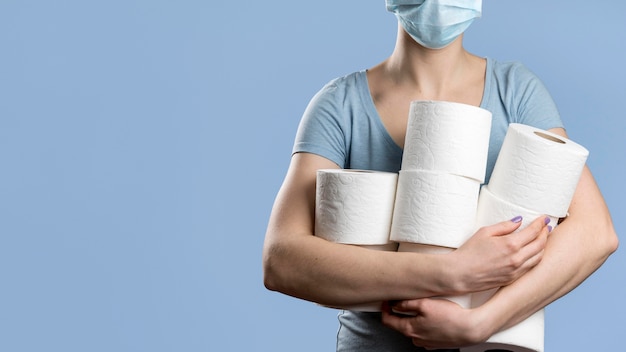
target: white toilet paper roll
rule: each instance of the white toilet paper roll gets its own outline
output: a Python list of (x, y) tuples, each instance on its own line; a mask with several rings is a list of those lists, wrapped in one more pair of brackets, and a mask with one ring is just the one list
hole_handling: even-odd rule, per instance
[(529, 126), (515, 123), (509, 126), (496, 162), (489, 184), (490, 190), (501, 198), (512, 203), (537, 212), (557, 217), (565, 217), (588, 155), (588, 150), (572, 141), (556, 134)]
[(544, 329), (545, 313), (543, 309), (538, 311), (525, 320), (518, 324), (495, 334), (485, 343), (473, 346), (461, 348), (461, 352), (480, 352), (499, 351), (522, 352), (544, 352)]
[(401, 170), (426, 170), (443, 172), (473, 178), (484, 183), (490, 135), (492, 114), (487, 110), (474, 106), (458, 103), (442, 101), (413, 101), (410, 106)]
[[(478, 205), (476, 213), (476, 230), (481, 227), (492, 225), (499, 222), (508, 220), (518, 216), (522, 216), (523, 220), (517, 231), (523, 229), (540, 216), (547, 216), (546, 215), (517, 205), (503, 199), (492, 192), (490, 184), (481, 187), (478, 201)], [(549, 225), (555, 228), (558, 222), (558, 218), (553, 216), (548, 216), (550, 219)]]
[(450, 174), (418, 170), (401, 170), (399, 175), (397, 192), (390, 237), (392, 241), (416, 243), (455, 248), (463, 244), (473, 233), (480, 185), (477, 180)]
[[(449, 253), (454, 250), (453, 248), (436, 246), (419, 244), (413, 243), (401, 242), (398, 246), (398, 252), (411, 252), (416, 253), (439, 254), (445, 254)], [(471, 308), (471, 294), (464, 294), (466, 295), (446, 296), (434, 297), (437, 298), (446, 299), (456, 303), (464, 308)]]
[(338, 169), (323, 169), (317, 171), (315, 222), (315, 235), (332, 242), (363, 245), (384, 245), (390, 242), (389, 237), (398, 175), (394, 173), (377, 171)]
[[(492, 336), (486, 343), (462, 349), (463, 352), (483, 352), (491, 350), (502, 350), (516, 352), (543, 351), (544, 341), (544, 328), (543, 311), (536, 313), (520, 323), (506, 330)], [(519, 216), (523, 217), (522, 223), (516, 232), (522, 230), (538, 217), (544, 215), (507, 202), (490, 191), (490, 184), (481, 188), (478, 204), (476, 223), (477, 228), (490, 225)], [(471, 307), (477, 307), (488, 301), (498, 290), (496, 289), (471, 293)], [(556, 227), (558, 218), (549, 216), (551, 227)]]

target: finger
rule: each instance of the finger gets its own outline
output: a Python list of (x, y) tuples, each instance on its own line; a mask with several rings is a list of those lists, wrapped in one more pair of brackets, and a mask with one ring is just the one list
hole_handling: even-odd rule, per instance
[(405, 300), (397, 301), (390, 305), (391, 309), (394, 311), (407, 312), (411, 312), (415, 316), (421, 309), (424, 299), (412, 299), (410, 300)]
[(516, 216), (509, 220), (499, 222), (490, 226), (485, 227), (481, 230), (487, 231), (494, 236), (498, 236), (507, 235), (518, 229), (521, 225), (523, 220), (522, 216)]
[(416, 347), (421, 347), (428, 351), (435, 350), (437, 349), (433, 347), (427, 345), (426, 342), (421, 340), (422, 339), (413, 338), (412, 341), (413, 345), (418, 346)]
[(513, 254), (512, 261), (517, 264), (517, 269), (512, 273), (511, 280), (509, 283), (514, 281), (537, 265), (542, 260), (548, 235), (548, 228), (544, 227), (540, 232), (538, 237), (534, 241), (523, 247), (520, 250)]
[(516, 233), (514, 237), (517, 244), (521, 247), (525, 246), (539, 238), (544, 228), (547, 232), (547, 224), (550, 222), (550, 218), (546, 216), (539, 216), (534, 220), (525, 228)]
[(400, 332), (406, 336), (411, 337), (411, 327), (410, 320), (413, 318), (408, 317), (404, 317), (398, 316), (389, 311), (382, 311), (382, 320), (383, 324), (387, 326)]
[(544, 252), (545, 251), (541, 250), (534, 255), (525, 262), (521, 269), (522, 269), (524, 273), (535, 267), (542, 260)]
[(537, 237), (531, 242), (525, 246), (520, 250), (520, 254), (524, 255), (525, 263), (525, 269), (527, 270), (533, 267), (539, 263), (543, 257), (543, 255), (549, 233), (549, 227), (545, 226), (539, 233)]
[(417, 314), (413, 311), (408, 310), (408, 309), (403, 307), (403, 301), (399, 300), (394, 300), (392, 301), (388, 301), (384, 303), (382, 307), (382, 311), (386, 312), (392, 315), (400, 317), (407, 317), (416, 316)]

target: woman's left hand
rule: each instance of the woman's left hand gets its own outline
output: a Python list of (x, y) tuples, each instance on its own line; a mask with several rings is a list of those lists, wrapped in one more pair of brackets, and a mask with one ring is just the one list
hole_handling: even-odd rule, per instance
[(411, 338), (414, 345), (429, 349), (448, 348), (455, 348), (477, 344), (489, 338), (490, 334), (483, 326), (485, 321), (481, 319), (479, 311), (474, 309), (466, 309), (453, 302), (445, 299), (429, 298), (399, 301), (392, 303), (386, 303), (383, 307), (382, 320), (384, 324), (398, 331)]

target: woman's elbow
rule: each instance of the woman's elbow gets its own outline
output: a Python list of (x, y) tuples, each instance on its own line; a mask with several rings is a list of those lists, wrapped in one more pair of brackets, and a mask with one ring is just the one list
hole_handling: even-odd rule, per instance
[(277, 282), (275, 270), (274, 266), (272, 264), (272, 259), (269, 254), (263, 253), (263, 283), (266, 289), (273, 291), (277, 291)]
[(265, 244), (263, 251), (263, 281), (264, 285), (268, 290), (273, 291), (282, 291), (281, 277), (283, 276), (281, 273), (284, 266), (280, 262), (280, 250), (278, 245), (269, 245)]
[(275, 271), (271, 266), (271, 265), (264, 264), (263, 269), (263, 281), (265, 288), (271, 291), (281, 291), (280, 288), (278, 276)]
[(606, 244), (605, 248), (607, 255), (608, 256), (615, 252), (618, 248), (619, 246), (619, 239), (613, 227), (611, 227), (610, 230), (606, 236)]
[(616, 232), (612, 222), (610, 218), (608, 218), (601, 223), (596, 224), (596, 229), (598, 236), (596, 236), (596, 240), (599, 242), (598, 247), (600, 248), (602, 255), (605, 259), (607, 258), (617, 250), (619, 246), (619, 239)]

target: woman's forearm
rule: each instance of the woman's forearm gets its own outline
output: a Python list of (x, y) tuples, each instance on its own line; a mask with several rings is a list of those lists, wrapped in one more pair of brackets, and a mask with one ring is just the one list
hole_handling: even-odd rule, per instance
[(296, 154), (273, 208), (265, 239), (263, 254), (264, 282), (267, 288), (300, 298), (331, 306), (353, 305), (385, 300), (398, 300), (462, 294), (509, 284), (524, 274), (540, 260), (546, 242), (547, 230), (544, 220), (540, 219), (521, 231), (514, 233), (520, 224), (515, 221), (506, 221), (480, 229), (459, 249), (447, 254), (385, 252), (329, 242), (314, 235), (315, 175), (317, 169), (332, 167), (333, 163), (321, 157), (308, 154)]
[(378, 251), (354, 246), (331, 243), (317, 237), (302, 235), (300, 238), (282, 241), (268, 247), (265, 262), (265, 284), (271, 290), (279, 291), (292, 296), (331, 306), (342, 306), (394, 299), (403, 299), (414, 296), (427, 297), (451, 291), (446, 286), (446, 267), (443, 256)]
[(511, 285), (504, 287), (486, 303), (477, 309), (482, 310), (485, 316), (489, 316), (490, 328), (495, 332), (513, 326), (547, 305), (566, 294), (579, 285), (596, 270), (617, 248), (618, 242), (609, 213), (589, 170), (585, 167), (570, 209), (570, 214), (549, 236), (543, 259), (538, 265)]
[(316, 169), (337, 167), (326, 159), (315, 155), (303, 153), (293, 156), (291, 165), (283, 185), (277, 196), (267, 229), (263, 254), (264, 280), (268, 288), (293, 296), (329, 305), (342, 305), (363, 303), (380, 300), (409, 298), (413, 296), (425, 297), (452, 291), (445, 284), (454, 280), (450, 276), (450, 265), (446, 264), (447, 257), (412, 253), (383, 252), (347, 245), (332, 243), (314, 236), (314, 214)]

